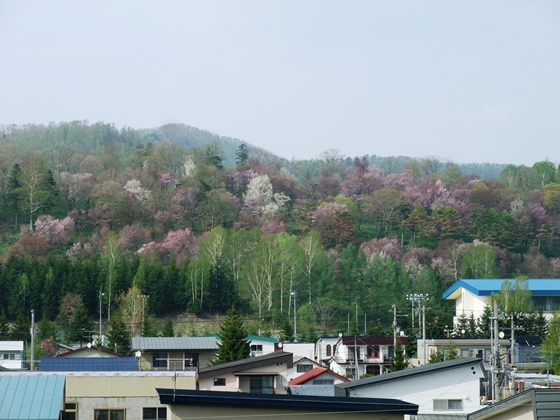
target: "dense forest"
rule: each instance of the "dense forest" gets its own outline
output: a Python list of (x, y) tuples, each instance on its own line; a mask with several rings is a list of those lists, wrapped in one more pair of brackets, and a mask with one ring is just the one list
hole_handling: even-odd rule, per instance
[(422, 158), (363, 156), (348, 158), (336, 150), (325, 150), (312, 160), (287, 160), (242, 142), (176, 123), (150, 130), (118, 129), (112, 124), (77, 121), (57, 124), (0, 127), (0, 309), (0, 335), (3, 321), (21, 325), (21, 316), (32, 310), (46, 322), (56, 322), (63, 332), (76, 312), (86, 310), (90, 320), (99, 316), (100, 303), (104, 318), (120, 313), (134, 333), (140, 333), (141, 310), (161, 319), (180, 314), (223, 314), (234, 305), (264, 330), (277, 330), (292, 319), (295, 306), (301, 335), (345, 331), (392, 334), (393, 304), (409, 318), (401, 322), (409, 329), (415, 328), (407, 293), (429, 294), (428, 336), (445, 338), (455, 310), (440, 295), (457, 278), (560, 278), (560, 168), (546, 160), (527, 166), (480, 164), (460, 165), (431, 156)]

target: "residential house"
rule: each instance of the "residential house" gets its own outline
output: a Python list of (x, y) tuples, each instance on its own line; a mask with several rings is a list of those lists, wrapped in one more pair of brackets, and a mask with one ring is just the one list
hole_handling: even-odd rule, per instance
[(533, 388), (521, 393), (520, 393), (496, 403), (485, 407), (477, 411), (471, 413), (467, 416), (467, 420), (548, 420), (560, 418), (560, 389)]
[(165, 389), (157, 388), (161, 404), (166, 404), (169, 408), (169, 420), (211, 418), (265, 418), (269, 420), (284, 420), (288, 418), (304, 418), (308, 416), (318, 417), (322, 419), (338, 419), (403, 420), (406, 416), (415, 415), (418, 409), (417, 405), (396, 399), (366, 398), (361, 399), (294, 395), (252, 395), (234, 392), (193, 391), (169, 388)]
[(288, 381), (293, 379), (317, 367), (321, 367), (321, 364), (317, 362), (306, 357), (302, 357), (294, 354), (293, 357), (293, 364), (292, 368), (288, 369), (287, 377)]
[(334, 384), (346, 382), (350, 380), (338, 374), (325, 367), (317, 367), (289, 381), (287, 388), (287, 392), (290, 394), (307, 395), (315, 395), (334, 396)]
[[(424, 340), (420, 339), (417, 340), (418, 357), (409, 360), (412, 367), (426, 364), (429, 360), (432, 353), (439, 351), (445, 353), (450, 351), (450, 345), (454, 346), (460, 358), (469, 357), (475, 357), (480, 359), (488, 366), (490, 366), (492, 353), (490, 339), (468, 339), (456, 338), (452, 339), (425, 339), (426, 349), (426, 363), (424, 360)], [(505, 357), (510, 346), (510, 341), (505, 339), (499, 339), (498, 343), (500, 347), (500, 355)]]
[(25, 369), (24, 345), (24, 341), (0, 341), (0, 366), (6, 369), (14, 370), (21, 369)]
[(401, 399), (419, 405), (418, 418), (421, 420), (423, 415), (430, 419), (443, 418), (453, 415), (466, 419), (466, 415), (480, 408), (480, 398), (481, 380), (486, 380), (486, 372), (481, 360), (476, 358), (462, 358), (448, 361), (421, 366), (377, 376), (369, 377), (345, 383), (335, 384), (335, 395), (340, 396), (366, 398), (376, 397)]
[(245, 392), (263, 394), (286, 394), (286, 388), (288, 381), (288, 370), (293, 367), (293, 354), (286, 352), (276, 352), (263, 355), (218, 365), (199, 368), (199, 389), (203, 390), (218, 391)]
[(275, 344), (274, 351), (281, 351), (290, 352), (297, 356), (301, 356), (310, 359), (315, 359), (315, 343), (303, 342), (280, 342)]
[[(248, 335), (247, 339), (250, 343), (251, 356), (260, 356), (266, 354), (271, 353), (277, 350), (278, 339), (271, 337), (255, 335)], [(220, 344), (220, 339), (218, 334), (208, 334), (201, 337), (210, 337), (215, 339)]]
[[(337, 338), (329, 337), (319, 339), (317, 345), (316, 351), (317, 359), (320, 360), (327, 366), (338, 374), (353, 378), (357, 375), (360, 377), (364, 375), (380, 375), (388, 372), (393, 353), (394, 345), (394, 337), (368, 336), (342, 336)], [(400, 337), (399, 339), (402, 345), (408, 344), (408, 337)], [(356, 361), (358, 365), (356, 370)]]
[[(96, 372), (63, 372), (65, 373), (25, 372), (11, 372), (0, 375), (0, 420), (17, 419), (75, 420), (79, 419), (114, 420), (151, 420), (168, 418), (166, 405), (160, 403), (156, 387), (172, 388), (177, 387), (190, 390), (196, 389), (196, 371)], [(92, 361), (96, 359), (86, 359)]]
[(119, 358), (124, 356), (118, 353), (114, 352), (101, 348), (89, 345), (76, 349), (62, 353), (55, 357), (62, 358)]
[[(480, 318), (484, 310), (485, 306), (489, 304), (491, 294), (500, 292), (502, 284), (505, 279), (460, 279), (448, 288), (442, 295), (444, 299), (454, 301), (455, 303), (455, 314), (454, 322), (457, 323), (458, 316), (465, 315), (470, 317), (472, 313), (475, 319)], [(560, 279), (528, 279), (527, 284), (532, 296), (533, 304), (537, 310), (542, 310), (547, 319), (551, 318), (554, 311), (560, 308)]]
[(218, 347), (218, 343), (216, 337), (211, 336), (207, 337), (132, 337), (132, 350), (139, 351), (140, 367), (141, 370), (187, 370), (210, 365), (210, 361), (214, 358), (214, 352)]

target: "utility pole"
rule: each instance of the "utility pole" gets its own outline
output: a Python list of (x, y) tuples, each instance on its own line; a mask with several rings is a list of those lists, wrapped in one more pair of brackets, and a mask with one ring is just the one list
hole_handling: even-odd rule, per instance
[(99, 343), (102, 347), (103, 343), (102, 328), (102, 298), (104, 295), (104, 294), (100, 288), (99, 295)]
[(296, 307), (296, 292), (295, 290), (290, 293), (293, 296), (294, 300), (294, 338), (294, 342), (297, 342), (297, 323), (296, 312), (297, 314)]
[(143, 333), (144, 329), (144, 320), (145, 304), (145, 300), (149, 298), (149, 295), (141, 294), (137, 297), (140, 297), (142, 300), (142, 319), (141, 330), (141, 334)]
[(35, 338), (34, 329), (34, 325), (35, 321), (34, 316), (34, 309), (31, 309), (31, 326), (30, 330), (31, 336), (31, 363), (30, 370), (34, 372), (34, 342)]
[[(414, 307), (414, 302), (417, 302), (417, 310), (419, 313), (418, 319), (419, 323), (418, 330), (422, 332), (422, 338), (424, 358), (424, 365), (427, 364), (426, 336), (425, 321), (426, 303), (429, 299), (429, 294), (407, 294), (407, 300), (412, 301)], [(422, 320), (422, 328), (420, 328), (420, 320)], [(420, 313), (422, 313), (422, 317), (420, 317)]]
[(498, 314), (498, 301), (494, 299), (494, 315), (493, 319), (494, 325), (494, 330), (495, 350), (494, 348), (495, 356), (495, 366), (493, 378), (494, 382), (493, 398), (494, 404), (500, 400), (499, 395), (499, 379), (498, 374), (500, 362), (499, 347)]

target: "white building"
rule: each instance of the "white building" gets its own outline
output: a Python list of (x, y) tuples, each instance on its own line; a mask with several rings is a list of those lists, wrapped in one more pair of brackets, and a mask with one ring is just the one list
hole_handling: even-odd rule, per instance
[(25, 369), (24, 346), (23, 341), (0, 341), (0, 367), (7, 369), (14, 370)]

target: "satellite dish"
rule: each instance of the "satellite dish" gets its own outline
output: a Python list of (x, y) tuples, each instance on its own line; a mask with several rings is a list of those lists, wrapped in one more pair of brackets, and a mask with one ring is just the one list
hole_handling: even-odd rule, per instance
[(500, 331), (499, 334), (498, 333), (500, 339), (503, 339), (504, 337), (504, 332), (502, 331)]
[(135, 352), (135, 356), (138, 358), (140, 358), (141, 354), (141, 353), (139, 350)]
[(88, 342), (87, 344), (87, 348), (91, 348), (92, 346), (92, 344)]
[(278, 347), (281, 348), (283, 347), (283, 343), (279, 342), (281, 343), (278, 343)]

